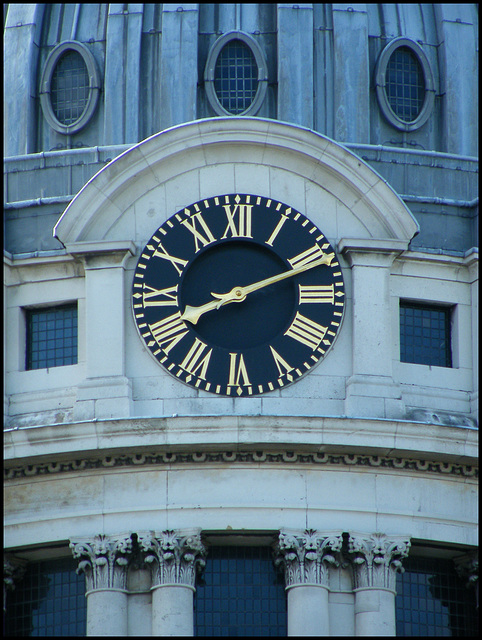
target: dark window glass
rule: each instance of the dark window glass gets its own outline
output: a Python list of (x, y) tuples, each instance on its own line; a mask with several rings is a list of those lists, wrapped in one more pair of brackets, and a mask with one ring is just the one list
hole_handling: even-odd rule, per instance
[(387, 98), (391, 108), (398, 117), (405, 122), (413, 122), (421, 112), (425, 95), (425, 84), (422, 66), (414, 52), (409, 47), (399, 47), (394, 51), (389, 60), (386, 70), (385, 87)]
[(15, 590), (7, 592), (5, 627), (5, 635), (30, 637), (47, 636), (86, 636), (86, 614), (85, 577), (76, 573), (77, 563), (71, 558), (58, 559), (28, 564), (23, 578), (15, 584)]
[(404, 561), (405, 573), (397, 575), (396, 618), (396, 636), (478, 636), (478, 618), (476, 610), (475, 589), (469, 589), (458, 576), (452, 561), (433, 558), (410, 557)]
[(202, 582), (196, 586), (195, 605), (195, 635), (202, 636), (287, 636), (287, 624), (286, 601), (283, 574), (274, 568), (270, 547), (210, 547)]
[(43, 309), (27, 310), (27, 359), (26, 366), (27, 370), (75, 364), (77, 363), (77, 304)]
[(255, 98), (258, 82), (258, 70), (253, 52), (245, 43), (237, 38), (228, 42), (221, 51), (216, 61), (214, 85), (218, 99), (224, 109), (235, 115), (242, 113), (249, 108)]
[(80, 118), (86, 107), (89, 95), (89, 78), (86, 65), (81, 55), (77, 51), (71, 50), (67, 50), (60, 58), (56, 65), (52, 76), (50, 93), (52, 108), (57, 119), (61, 124), (69, 125), (76, 121)]
[(450, 308), (400, 302), (400, 358), (402, 362), (448, 367), (452, 367), (450, 329)]

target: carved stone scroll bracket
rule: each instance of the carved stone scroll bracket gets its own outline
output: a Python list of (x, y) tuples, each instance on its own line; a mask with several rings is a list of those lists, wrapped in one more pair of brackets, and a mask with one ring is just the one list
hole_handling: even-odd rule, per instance
[(402, 559), (408, 556), (410, 545), (410, 538), (406, 536), (389, 536), (380, 533), (368, 534), (350, 533), (348, 540), (348, 554), (353, 566), (354, 582), (354, 589), (369, 588), (388, 589), (395, 592), (397, 572), (403, 572)]
[(311, 529), (303, 531), (297, 531), (281, 530), (277, 541), (274, 546), (275, 554), (275, 565), (283, 565), (285, 574), (285, 584), (287, 588), (296, 585), (318, 585), (328, 587), (328, 566), (340, 567), (340, 554), (343, 541), (341, 532), (322, 533)]
[(87, 591), (103, 589), (114, 589), (127, 590), (127, 570), (132, 550), (132, 542), (130, 533), (121, 535), (97, 535), (92, 538), (73, 540), (70, 543), (74, 558), (79, 560), (78, 573), (84, 572), (87, 580)]
[(188, 530), (168, 530), (161, 532), (138, 533), (138, 542), (146, 564), (151, 566), (153, 587), (164, 585), (181, 585), (190, 587), (194, 589), (196, 573), (202, 571), (205, 565), (206, 550), (201, 541), (200, 529), (192, 529)]
[(5, 555), (4, 558), (4, 604), (3, 602), (4, 612), (6, 611), (6, 604), (7, 592), (15, 589), (15, 584), (21, 580), (25, 574), (27, 562), (25, 559), (20, 558), (10, 555)]

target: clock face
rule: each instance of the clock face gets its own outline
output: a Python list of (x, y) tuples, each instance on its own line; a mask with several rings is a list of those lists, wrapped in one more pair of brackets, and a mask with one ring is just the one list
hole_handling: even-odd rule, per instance
[(132, 298), (134, 318), (141, 338), (156, 361), (180, 381), (209, 392), (232, 397), (264, 394), (290, 384), (308, 372), (322, 359), (336, 338), (342, 323), (345, 299), (342, 271), (333, 249), (321, 231), (305, 216), (283, 203), (261, 196), (242, 194), (229, 194), (205, 199), (179, 211), (158, 228), (142, 251), (134, 274)]

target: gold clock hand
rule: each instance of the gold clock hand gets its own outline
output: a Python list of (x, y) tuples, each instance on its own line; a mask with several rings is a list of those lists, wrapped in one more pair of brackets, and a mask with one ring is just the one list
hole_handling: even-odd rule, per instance
[(302, 265), (281, 273), (246, 286), (236, 286), (230, 292), (223, 294), (210, 293), (216, 299), (198, 307), (186, 306), (184, 312), (181, 316), (181, 320), (186, 320), (195, 325), (201, 316), (208, 312), (230, 303), (244, 301), (247, 295), (262, 288), (316, 267), (324, 264), (329, 265), (334, 257), (334, 253), (329, 254), (323, 254), (322, 258)]

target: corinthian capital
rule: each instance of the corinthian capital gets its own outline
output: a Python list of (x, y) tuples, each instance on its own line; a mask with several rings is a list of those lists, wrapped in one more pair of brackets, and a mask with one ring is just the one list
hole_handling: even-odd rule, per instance
[(386, 588), (394, 591), (396, 583), (396, 572), (403, 572), (402, 559), (408, 556), (410, 545), (410, 538), (406, 536), (387, 536), (378, 532), (370, 535), (354, 533), (349, 535), (348, 546), (348, 552), (353, 563), (355, 588), (373, 587), (378, 588)]
[(15, 583), (21, 580), (25, 574), (27, 562), (26, 560), (10, 555), (4, 555), (4, 612), (6, 609), (6, 600), (7, 590), (15, 590)]
[(280, 531), (278, 542), (275, 546), (276, 559), (275, 564), (284, 566), (286, 586), (301, 585), (306, 584), (328, 586), (328, 565), (340, 566), (337, 557), (342, 547), (342, 532), (328, 533), (321, 533), (315, 530), (295, 531), (286, 531)]
[(70, 545), (75, 559), (79, 559), (78, 573), (84, 572), (87, 580), (87, 591), (99, 589), (120, 589), (125, 590), (127, 585), (127, 570), (129, 561), (128, 557), (132, 550), (132, 541), (130, 535), (99, 535), (89, 538), (71, 541)]
[(477, 550), (458, 557), (454, 558), (454, 562), (456, 570), (459, 576), (466, 581), (466, 587), (472, 587), (478, 584), (478, 550)]
[(139, 546), (144, 555), (144, 561), (152, 566), (153, 586), (169, 584), (179, 584), (194, 587), (197, 570), (201, 570), (205, 565), (205, 559), (206, 551), (201, 541), (200, 529), (176, 531), (170, 530), (157, 533), (150, 532), (138, 535)]

